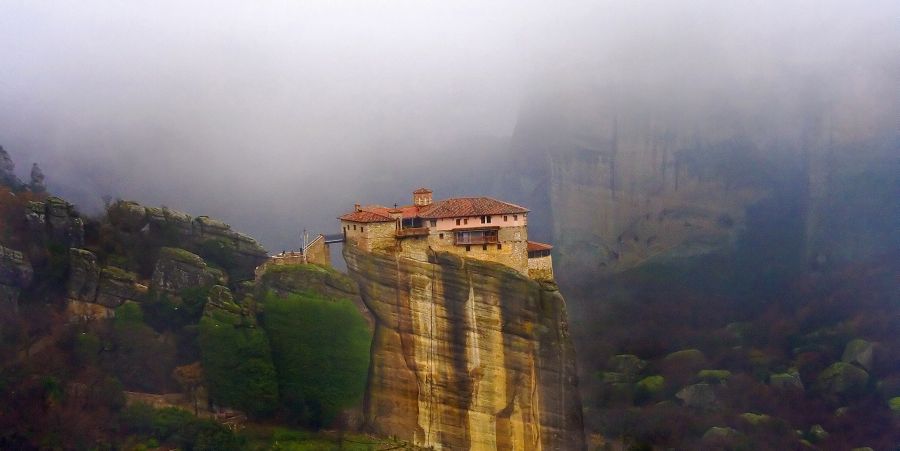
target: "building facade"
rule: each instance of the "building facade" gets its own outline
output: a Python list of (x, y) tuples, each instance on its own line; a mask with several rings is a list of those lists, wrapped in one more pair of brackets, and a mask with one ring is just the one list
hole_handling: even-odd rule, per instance
[(346, 244), (357, 246), (365, 250), (392, 249), (399, 246), (415, 249), (445, 251), (465, 257), (496, 262), (510, 267), (536, 280), (553, 280), (549, 244), (528, 242), (527, 225), (528, 208), (486, 197), (464, 197), (433, 201), (431, 189), (421, 188), (414, 191), (412, 205), (388, 207), (377, 205), (361, 206), (356, 204), (353, 211), (339, 217)]

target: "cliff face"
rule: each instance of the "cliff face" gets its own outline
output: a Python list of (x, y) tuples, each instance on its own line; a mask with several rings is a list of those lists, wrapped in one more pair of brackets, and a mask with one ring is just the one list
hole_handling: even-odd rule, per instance
[(584, 448), (581, 402), (578, 393), (574, 350), (568, 334), (565, 302), (555, 285), (535, 282), (502, 265), (468, 259), (425, 249), (386, 249), (367, 252), (348, 244), (343, 249), (350, 276), (359, 284), (361, 297), (376, 319), (365, 411), (367, 425), (375, 434), (392, 435), (423, 447), (452, 449), (576, 450)]

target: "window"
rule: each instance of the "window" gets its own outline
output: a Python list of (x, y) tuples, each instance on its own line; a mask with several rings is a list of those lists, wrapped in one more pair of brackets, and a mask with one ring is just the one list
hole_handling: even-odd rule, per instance
[(439, 239), (443, 240), (444, 238), (444, 234), (442, 233), (439, 234)]
[(486, 223), (490, 224), (491, 222), (492, 217), (491, 216), (487, 216), (486, 219)]
[(491, 223), (491, 216), (481, 216), (481, 218), (480, 219), (482, 224), (489, 223), (487, 224)]
[(437, 221), (433, 219), (429, 221), (430, 228), (431, 227), (436, 227), (437, 225)]
[(364, 227), (361, 226), (360, 228), (360, 232), (364, 232)]
[(466, 224), (468, 224), (468, 218), (464, 218), (463, 221), (464, 226)]
[(513, 220), (516, 221), (518, 220), (518, 215), (513, 215)]
[(506, 222), (508, 221), (508, 216), (506, 215), (503, 216), (503, 221)]
[(501, 250), (502, 248), (502, 244), (498, 243), (497, 246), (497, 250)]
[(466, 245), (466, 251), (469, 252), (471, 247), (472, 246)]
[(456, 225), (460, 225), (461, 223), (461, 219), (457, 218), (455, 222), (456, 222)]
[(354, 223), (353, 228), (354, 231), (355, 229), (356, 231), (357, 227)]
[(487, 245), (485, 244), (483, 245), (482, 246), (482, 250), (485, 251), (487, 250)]

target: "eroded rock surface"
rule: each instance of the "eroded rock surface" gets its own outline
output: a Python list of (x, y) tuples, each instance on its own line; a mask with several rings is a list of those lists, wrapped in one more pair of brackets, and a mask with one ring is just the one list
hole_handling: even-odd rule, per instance
[(446, 253), (389, 251), (368, 253), (349, 245), (343, 250), (351, 277), (358, 283), (362, 298), (376, 318), (376, 322), (365, 410), (367, 427), (376, 434), (399, 437), (421, 447), (440, 449), (584, 450), (581, 404), (578, 392), (574, 350), (568, 334), (565, 301), (554, 284), (534, 282), (506, 266), (456, 257)]
[(6, 317), (14, 313), (18, 310), (18, 299), (22, 288), (26, 288), (31, 283), (33, 276), (33, 270), (30, 264), (21, 252), (1, 246), (0, 247), (0, 316)]
[(223, 274), (218, 270), (208, 267), (204, 260), (197, 255), (182, 249), (164, 247), (160, 249), (159, 256), (152, 276), (151, 285), (159, 293), (167, 293), (177, 295), (184, 289), (225, 283)]

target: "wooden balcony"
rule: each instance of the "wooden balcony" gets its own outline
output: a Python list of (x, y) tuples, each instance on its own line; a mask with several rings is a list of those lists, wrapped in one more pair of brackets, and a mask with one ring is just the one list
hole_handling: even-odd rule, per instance
[(499, 242), (498, 234), (496, 230), (481, 230), (477, 231), (457, 231), (455, 234), (455, 245), (472, 245), (491, 244), (495, 244)]
[(426, 227), (415, 227), (413, 228), (408, 228), (400, 229), (395, 232), (395, 237), (403, 239), (401, 238), (424, 236), (428, 236), (430, 230)]

